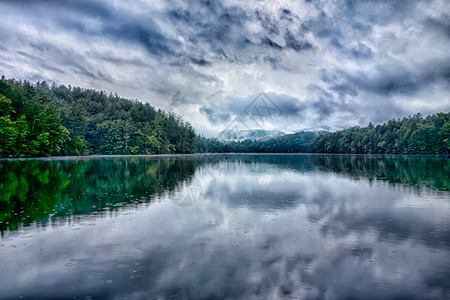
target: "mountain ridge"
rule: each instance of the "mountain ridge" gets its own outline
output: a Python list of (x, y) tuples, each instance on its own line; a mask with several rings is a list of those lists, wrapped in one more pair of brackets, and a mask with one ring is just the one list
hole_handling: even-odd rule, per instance
[[(318, 127), (313, 127), (294, 131), (277, 129), (271, 130), (259, 129), (237, 130), (224, 130), (219, 133), (219, 140), (227, 142), (253, 140), (263, 141), (278, 137), (304, 132), (331, 132), (328, 130), (324, 130), (322, 125)], [(332, 128), (327, 126), (325, 127)]]

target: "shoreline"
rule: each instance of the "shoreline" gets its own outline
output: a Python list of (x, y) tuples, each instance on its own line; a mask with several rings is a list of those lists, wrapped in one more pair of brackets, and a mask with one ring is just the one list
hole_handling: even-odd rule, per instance
[(387, 158), (391, 157), (414, 158), (431, 158), (450, 159), (450, 155), (442, 154), (365, 154), (331, 153), (279, 153), (275, 152), (271, 153), (261, 153), (255, 152), (243, 153), (245, 152), (238, 153), (228, 152), (230, 153), (220, 152), (215, 153), (203, 153), (181, 154), (123, 154), (125, 155), (117, 154), (98, 154), (74, 156), (60, 156), (38, 157), (26, 157), (4, 158), (0, 158), (0, 161), (22, 161), (39, 160), (44, 161), (67, 160), (84, 160), (91, 159), (114, 158), (130, 158), (134, 157), (141, 158), (151, 158), (174, 157), (202, 157), (210, 155), (232, 155), (236, 156), (251, 155), (299, 155), (304, 156), (308, 155), (317, 156), (323, 155), (330, 156), (344, 156), (367, 157), (374, 157)]

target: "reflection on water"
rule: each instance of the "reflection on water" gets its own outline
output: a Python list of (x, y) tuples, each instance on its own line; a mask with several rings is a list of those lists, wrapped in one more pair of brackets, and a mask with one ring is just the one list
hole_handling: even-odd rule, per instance
[(450, 161), (447, 159), (418, 156), (403, 157), (401, 156), (375, 156), (353, 155), (312, 155), (311, 162), (321, 171), (338, 173), (356, 178), (384, 180), (394, 184), (405, 184), (415, 186), (419, 188), (425, 186), (441, 190), (450, 191), (450, 181), (449, 177), (450, 171)]
[(0, 298), (63, 299), (385, 299), (448, 299), (450, 295), (450, 197), (449, 160), (428, 158), (401, 157), (300, 155), (224, 155), (218, 156), (186, 156), (99, 158), (67, 160), (0, 161), (0, 272), (2, 279), (0, 286)]
[(200, 164), (193, 158), (165, 157), (160, 158), (150, 157), (121, 157), (115, 158), (56, 160), (0, 161), (0, 230), (15, 229), (22, 224), (28, 225), (34, 222), (45, 222), (49, 219), (55, 220), (63, 216), (84, 215), (105, 212), (115, 212), (119, 208), (123, 206), (137, 205), (153, 201), (156, 196), (160, 196), (166, 192), (173, 192), (180, 183), (192, 180), (195, 170), (195, 166)]

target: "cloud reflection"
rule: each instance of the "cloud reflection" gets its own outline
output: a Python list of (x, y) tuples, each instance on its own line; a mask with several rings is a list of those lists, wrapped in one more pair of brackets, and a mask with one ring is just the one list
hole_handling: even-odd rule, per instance
[[(305, 155), (252, 156), (237, 155), (218, 162), (218, 166), (205, 165), (194, 174), (203, 183), (204, 197), (193, 206), (183, 208), (167, 203), (155, 201), (151, 206), (135, 210), (122, 210), (116, 216), (100, 219), (87, 215), (82, 222), (67, 223), (40, 231), (30, 228), (2, 239), (0, 272), (13, 275), (5, 277), (0, 292), (4, 299), (21, 295), (30, 298), (60, 298), (92, 296), (101, 299), (126, 297), (140, 299), (282, 299), (296, 297), (302, 299), (444, 299), (449, 297), (449, 261), (450, 243), (448, 213), (448, 191), (422, 187), (419, 191), (412, 185), (398, 185), (385, 180), (371, 180), (370, 169), (361, 159), (347, 160), (344, 156), (339, 163), (346, 166), (345, 170), (324, 171), (325, 165)], [(358, 180), (347, 173), (358, 173)], [(421, 167), (413, 163), (408, 168)], [(362, 170), (369, 172), (366, 179)], [(261, 180), (261, 175), (272, 180)]]

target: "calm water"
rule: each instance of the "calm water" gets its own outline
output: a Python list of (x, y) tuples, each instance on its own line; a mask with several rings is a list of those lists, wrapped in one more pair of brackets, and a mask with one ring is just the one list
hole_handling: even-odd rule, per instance
[(214, 155), (216, 156), (119, 157), (52, 160), (0, 161), (0, 299), (166, 299), (450, 299), (450, 161), (445, 159), (388, 157), (281, 155)]

